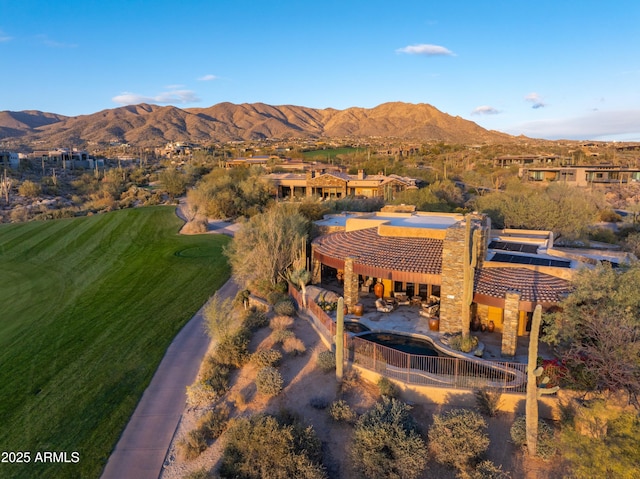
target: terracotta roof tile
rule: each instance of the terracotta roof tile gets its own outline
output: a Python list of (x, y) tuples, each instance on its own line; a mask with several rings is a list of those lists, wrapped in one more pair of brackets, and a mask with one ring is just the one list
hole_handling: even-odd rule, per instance
[(538, 303), (558, 303), (572, 290), (571, 283), (566, 280), (525, 268), (484, 268), (476, 274), (475, 293), (498, 298), (504, 298), (505, 293), (510, 290), (516, 290), (520, 292), (521, 296), (520, 300)]
[(390, 270), (430, 274), (441, 274), (442, 260), (442, 240), (424, 238), (390, 237), (378, 235), (376, 227), (354, 231), (334, 233), (318, 238), (313, 242), (318, 252), (324, 255), (343, 260), (348, 257), (354, 257), (356, 263)]

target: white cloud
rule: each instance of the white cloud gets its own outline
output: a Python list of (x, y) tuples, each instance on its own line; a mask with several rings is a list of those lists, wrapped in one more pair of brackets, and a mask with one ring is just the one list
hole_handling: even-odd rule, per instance
[(4, 33), (4, 31), (0, 29), (0, 43), (7, 42), (13, 40), (13, 37), (10, 36)]
[(524, 123), (513, 128), (505, 129), (508, 133), (516, 135), (522, 134), (535, 138), (558, 139), (595, 140), (615, 140), (640, 141), (640, 110), (629, 110), (607, 111), (598, 110), (579, 117), (541, 120)]
[(532, 103), (532, 107), (533, 109), (537, 109), (542, 108), (547, 106), (540, 95), (535, 92), (533, 92), (528, 94), (524, 97), (525, 101)]
[(55, 48), (75, 48), (78, 46), (77, 44), (60, 42), (50, 39), (47, 35), (41, 34), (35, 37), (40, 40), (44, 45)]
[(491, 106), (485, 105), (481, 106), (479, 106), (473, 110), (471, 114), (474, 115), (492, 115), (501, 113), (500, 111), (495, 108)]
[(217, 79), (219, 78), (215, 75), (211, 74), (207, 74), (197, 79), (199, 81), (212, 81)]
[(196, 93), (190, 90), (172, 90), (170, 91), (162, 92), (154, 96), (147, 96), (129, 92), (125, 92), (112, 98), (113, 102), (123, 105), (137, 104), (142, 103), (165, 104), (182, 104), (198, 102), (200, 101)]
[(436, 56), (455, 56), (455, 54), (451, 51), (445, 47), (437, 45), (429, 44), (418, 44), (416, 45), (410, 45), (396, 50), (397, 53), (403, 53), (415, 55)]

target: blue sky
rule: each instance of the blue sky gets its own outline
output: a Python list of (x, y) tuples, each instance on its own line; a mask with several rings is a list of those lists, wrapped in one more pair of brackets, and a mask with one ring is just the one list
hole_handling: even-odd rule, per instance
[(437, 1), (364, 1), (158, 0), (0, 0), (0, 110), (39, 110), (74, 116), (141, 102), (185, 108), (210, 106), (221, 102), (283, 104), (322, 108), (374, 107), (386, 102), (428, 103), (446, 113), (473, 121), (485, 128), (533, 137), (640, 141), (640, 4), (637, 0)]

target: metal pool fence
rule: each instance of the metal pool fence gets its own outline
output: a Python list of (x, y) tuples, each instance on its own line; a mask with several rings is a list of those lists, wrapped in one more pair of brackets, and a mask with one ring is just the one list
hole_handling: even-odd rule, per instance
[[(345, 349), (344, 356), (349, 362), (396, 380), (412, 385), (444, 387), (448, 388), (472, 390), (484, 387), (505, 392), (524, 393), (526, 389), (526, 364), (519, 363), (464, 359), (450, 357), (430, 356), (410, 354), (345, 333)], [(313, 301), (309, 301), (306, 308), (318, 329), (331, 344), (335, 335), (335, 324), (332, 318)], [(288, 291), (301, 307), (303, 303), (301, 293), (291, 285)]]

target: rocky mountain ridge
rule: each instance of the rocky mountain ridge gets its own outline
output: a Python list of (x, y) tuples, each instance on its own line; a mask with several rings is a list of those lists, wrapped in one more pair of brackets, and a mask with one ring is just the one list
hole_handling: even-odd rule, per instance
[(446, 114), (428, 104), (386, 103), (370, 109), (354, 107), (343, 110), (311, 108), (291, 105), (273, 106), (262, 103), (236, 104), (225, 102), (206, 108), (192, 108), (182, 109), (172, 106), (161, 106), (146, 104), (130, 105), (74, 117), (36, 111), (0, 111), (0, 140), (17, 140), (23, 143), (36, 143), (54, 146), (80, 146), (118, 142), (139, 146), (157, 146), (172, 141), (203, 143), (297, 138), (380, 137), (424, 141), (432, 140), (453, 143), (494, 143), (511, 141), (516, 138), (500, 132), (486, 130), (473, 122)]

